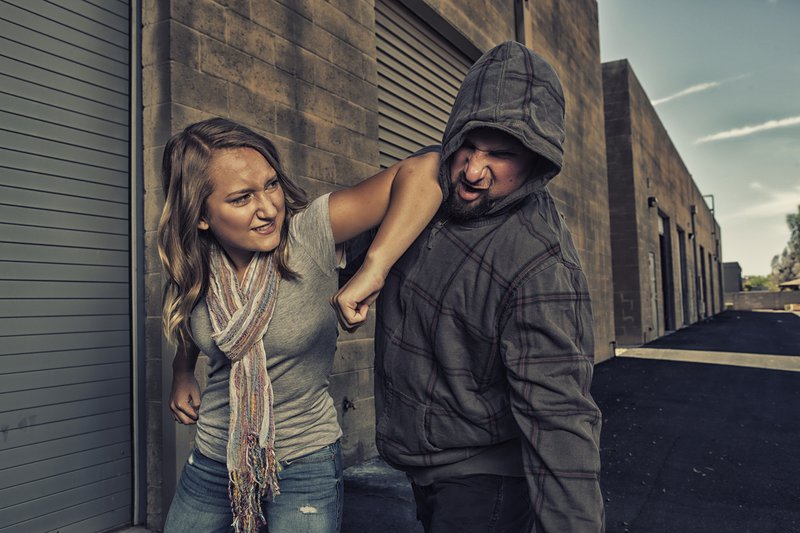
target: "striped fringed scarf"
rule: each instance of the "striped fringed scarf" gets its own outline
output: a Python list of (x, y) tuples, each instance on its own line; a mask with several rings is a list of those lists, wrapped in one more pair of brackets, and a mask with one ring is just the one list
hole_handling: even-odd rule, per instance
[(239, 284), (232, 264), (219, 247), (214, 245), (211, 252), (209, 284), (206, 300), (212, 324), (214, 341), (232, 362), (229, 381), (230, 415), (227, 450), (227, 467), (229, 474), (229, 492), (233, 517), (232, 526), (236, 532), (254, 532), (266, 522), (261, 509), (261, 498), (265, 493), (269, 499), (279, 494), (274, 449), (273, 392), (266, 365), (266, 353), (262, 340), (266, 332), (275, 307), (280, 276), (273, 254), (255, 253), (246, 271), (243, 283)]

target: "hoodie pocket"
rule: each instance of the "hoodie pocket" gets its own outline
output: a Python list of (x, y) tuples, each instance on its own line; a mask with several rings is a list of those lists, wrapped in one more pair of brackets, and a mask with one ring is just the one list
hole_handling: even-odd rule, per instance
[(387, 393), (384, 406), (384, 411), (378, 421), (377, 428), (378, 438), (383, 441), (404, 456), (417, 456), (442, 451), (428, 440), (428, 409), (423, 405), (411, 399), (395, 393)]
[(463, 416), (463, 414), (429, 410), (426, 422), (425, 440), (431, 447), (437, 449), (483, 447), (505, 441), (518, 436), (518, 430), (510, 411), (505, 411), (496, 417), (482, 416), (480, 421), (471, 420)]

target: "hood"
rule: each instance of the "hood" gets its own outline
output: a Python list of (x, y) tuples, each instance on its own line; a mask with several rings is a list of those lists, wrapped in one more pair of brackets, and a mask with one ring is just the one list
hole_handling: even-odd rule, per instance
[(467, 134), (476, 128), (487, 127), (501, 130), (514, 136), (528, 149), (544, 158), (548, 163), (521, 188), (496, 204), (490, 213), (495, 212), (543, 187), (561, 170), (565, 135), (565, 104), (561, 84), (555, 71), (544, 59), (520, 43), (509, 41), (497, 46), (483, 54), (469, 70), (459, 90), (446, 127), (442, 143), (442, 162), (439, 175), (440, 183), (446, 195), (450, 184), (450, 158), (463, 143)]

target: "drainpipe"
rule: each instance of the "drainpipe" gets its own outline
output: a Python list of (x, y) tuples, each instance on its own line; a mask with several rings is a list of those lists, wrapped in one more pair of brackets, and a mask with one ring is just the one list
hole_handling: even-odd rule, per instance
[(700, 305), (701, 301), (700, 294), (701, 288), (700, 288), (698, 268), (697, 255), (696, 230), (696, 216), (697, 210), (695, 204), (690, 205), (691, 221), (691, 225), (692, 231), (691, 235), (694, 269), (695, 288), (696, 300), (696, 309), (697, 321), (700, 321)]

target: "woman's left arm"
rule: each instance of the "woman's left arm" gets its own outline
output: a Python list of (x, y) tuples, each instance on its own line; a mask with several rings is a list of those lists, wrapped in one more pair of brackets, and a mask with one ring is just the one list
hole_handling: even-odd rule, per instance
[(438, 152), (431, 152), (410, 157), (388, 168), (352, 187), (331, 193), (329, 202), (330, 220), (335, 242), (339, 244), (363, 232), (380, 225), (362, 265), (350, 281), (330, 299), (337, 312), (341, 324), (347, 331), (353, 331), (365, 322), (368, 307), (376, 298), (391, 267), (416, 239), (436, 212), (442, 202), (442, 192), (437, 179), (440, 158)]

